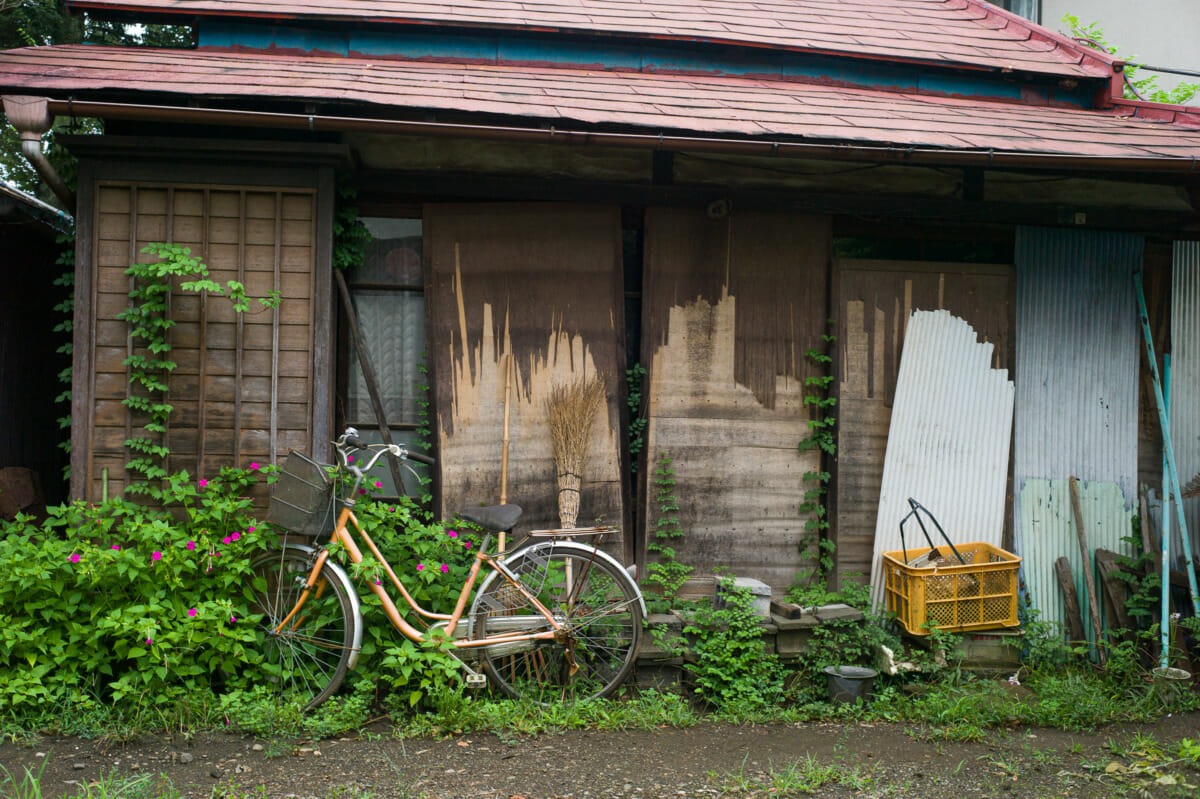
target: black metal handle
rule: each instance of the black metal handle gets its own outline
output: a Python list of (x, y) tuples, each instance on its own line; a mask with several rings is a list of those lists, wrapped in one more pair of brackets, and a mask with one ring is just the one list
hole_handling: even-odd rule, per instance
[(911, 508), (910, 512), (903, 517), (899, 525), (902, 548), (905, 564), (909, 562), (904, 532), (904, 524), (911, 518), (915, 518), (932, 552), (937, 554), (938, 548), (933, 542), (918, 511), (922, 511), (927, 515), (961, 564), (966, 566), (966, 561), (954, 546), (934, 515), (916, 500), (911, 497), (907, 500)]

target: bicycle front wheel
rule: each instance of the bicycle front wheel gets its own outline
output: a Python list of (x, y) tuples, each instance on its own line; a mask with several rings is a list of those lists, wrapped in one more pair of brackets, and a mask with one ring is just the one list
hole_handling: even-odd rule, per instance
[[(526, 697), (541, 704), (609, 696), (622, 684), (633, 668), (642, 621), (639, 591), (629, 575), (589, 547), (574, 543), (537, 544), (508, 557), (504, 564), (516, 575), (521, 585), (547, 609), (562, 628), (555, 639), (495, 644), (482, 648), (481, 663), (490, 680), (505, 693), (515, 698)], [(553, 629), (542, 613), (501, 573), (492, 573), (479, 590), (472, 608), (475, 639), (512, 633), (529, 634)]]
[(315, 563), (315, 550), (306, 546), (288, 546), (283, 549), (266, 553), (255, 560), (251, 567), (252, 612), (262, 615), (259, 627), (263, 644), (263, 667), (283, 698), (300, 702), (305, 710), (315, 708), (336, 692), (350, 667), (361, 642), (361, 617), (351, 588), (342, 574), (330, 563), (324, 564), (313, 588), (302, 607), (292, 615)]

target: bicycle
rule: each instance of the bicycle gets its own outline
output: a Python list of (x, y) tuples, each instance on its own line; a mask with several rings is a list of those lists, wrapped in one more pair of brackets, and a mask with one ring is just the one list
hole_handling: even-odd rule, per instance
[[(459, 515), (486, 531), (451, 614), (434, 613), (420, 606), (354, 516), (355, 500), (366, 476), (384, 454), (433, 466), (434, 459), (396, 445), (367, 445), (349, 427), (335, 443), (339, 471), (346, 471), (355, 478), (331, 531), (319, 536), (313, 545), (287, 543), (252, 562), (253, 611), (261, 614), (268, 661), (275, 665), (281, 689), (296, 694), (310, 711), (334, 694), (357, 660), (362, 646), (363, 620), (359, 598), (348, 572), (330, 556), (330, 544), (339, 544), (355, 565), (364, 559), (356, 536), (363, 541), (392, 585), (415, 614), (431, 621), (426, 633), (408, 622), (381, 579), (370, 586), (394, 628), (413, 641), (429, 640), (439, 630), (465, 671), (467, 685), (482, 686), (491, 681), (510, 697), (526, 696), (538, 703), (609, 696), (624, 682), (633, 667), (646, 609), (640, 588), (615, 559), (593, 546), (551, 536), (498, 557), (486, 552), (493, 534), (512, 530), (522, 512), (517, 505), (478, 507)], [(319, 464), (305, 459), (327, 483), (313, 489), (310, 506), (300, 508), (310, 525), (316, 507), (333, 508), (333, 483)], [(352, 455), (365, 451), (373, 454), (365, 467), (356, 466)], [(466, 617), (467, 601), (486, 568)], [(271, 495), (271, 514), (276, 515), (276, 494)]]

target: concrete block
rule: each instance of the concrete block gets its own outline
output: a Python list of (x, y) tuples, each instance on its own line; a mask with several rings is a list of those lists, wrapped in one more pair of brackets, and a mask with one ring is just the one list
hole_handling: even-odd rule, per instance
[[(743, 577), (734, 577), (733, 582), (735, 589), (749, 590), (752, 600), (752, 608), (757, 615), (769, 619), (771, 615), (771, 587), (758, 579)], [(714, 585), (713, 603), (716, 608), (726, 607), (726, 598), (723, 590), (722, 581), (718, 580)]]

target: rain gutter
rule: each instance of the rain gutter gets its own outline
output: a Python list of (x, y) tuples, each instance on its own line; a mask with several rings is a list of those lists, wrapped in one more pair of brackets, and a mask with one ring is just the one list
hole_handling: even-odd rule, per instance
[(828, 158), (839, 160), (1036, 169), (1093, 169), (1099, 166), (1116, 171), (1200, 174), (1200, 157), (1178, 158), (1147, 156), (1070, 155), (982, 149), (960, 149), (895, 145), (825, 144), (808, 142), (673, 135), (570, 130), (553, 127), (541, 128), (254, 111), (75, 100), (48, 100), (49, 111), (56, 114), (142, 121), (161, 121), (331, 132), (362, 132), (453, 137), (457, 138), (638, 148), (733, 154)]
[(73, 194), (42, 152), (42, 136), (51, 129), (55, 113), (49, 108), (50, 104), (46, 98), (10, 95), (4, 95), (3, 100), (3, 110), (9, 122), (19, 131), (22, 153), (41, 178), (51, 189), (70, 214), (75, 214), (75, 199)]

